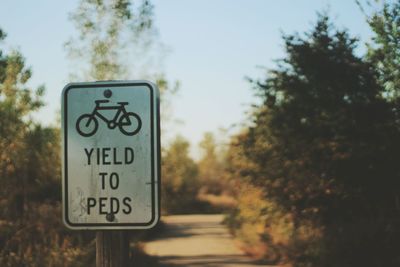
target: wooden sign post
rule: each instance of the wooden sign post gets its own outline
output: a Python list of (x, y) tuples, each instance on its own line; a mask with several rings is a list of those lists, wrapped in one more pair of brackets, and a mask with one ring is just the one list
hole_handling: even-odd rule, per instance
[(129, 237), (127, 232), (121, 231), (98, 231), (96, 235), (96, 267), (124, 267), (129, 265)]

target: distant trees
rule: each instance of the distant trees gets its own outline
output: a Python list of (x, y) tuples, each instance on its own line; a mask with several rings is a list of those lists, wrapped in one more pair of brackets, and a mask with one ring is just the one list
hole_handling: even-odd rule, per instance
[(162, 210), (165, 214), (194, 213), (212, 213), (219, 212), (232, 202), (230, 198), (227, 199), (221, 196), (231, 189), (225, 176), (224, 158), (221, 152), (220, 146), (211, 132), (207, 132), (199, 145), (201, 151), (201, 155), (200, 159), (195, 161), (190, 154), (190, 144), (187, 140), (180, 136), (175, 137), (170, 144), (164, 147), (162, 155), (163, 160), (162, 169), (162, 184), (161, 188), (162, 194)]
[(70, 38), (65, 44), (69, 59), (74, 63), (70, 78), (74, 81), (117, 80), (150, 79), (158, 85), (163, 96), (162, 109), (167, 111), (171, 97), (179, 87), (178, 83), (173, 84), (166, 79), (159, 62), (164, 52), (162, 43), (159, 41), (157, 29), (154, 23), (154, 7), (149, 0), (134, 1), (126, 0), (108, 0), (102, 1), (80, 0), (78, 6), (69, 16), (77, 31), (78, 35)]
[[(398, 6), (394, 4), (390, 9), (388, 5), (382, 15), (372, 19), (371, 24), (377, 35), (377, 47), (370, 49), (367, 57), (359, 57), (354, 52), (358, 40), (350, 37), (347, 31), (335, 29), (326, 15), (320, 15), (314, 29), (303, 36), (297, 34), (284, 36), (286, 55), (263, 81), (253, 81), (263, 102), (254, 112), (254, 125), (232, 140), (230, 153), (231, 161), (231, 175), (244, 185), (249, 184), (251, 188), (262, 189), (262, 194), (254, 194), (256, 201), (264, 201), (257, 219), (253, 217), (253, 225), (264, 223), (264, 229), (258, 233), (265, 243), (278, 250), (273, 252), (275, 259), (289, 259), (296, 266), (396, 266), (400, 264), (400, 259), (393, 249), (398, 243), (399, 189), (400, 170), (396, 160), (400, 157), (400, 131), (396, 105), (391, 92), (398, 91), (394, 65), (398, 60), (398, 43), (393, 36), (397, 34), (393, 27), (399, 20), (391, 18)], [(242, 216), (252, 204), (243, 205), (239, 203), (230, 220), (233, 230), (242, 231), (249, 219)], [(238, 196), (246, 195), (246, 191), (240, 191)], [(382, 63), (391, 60), (390, 64)]]
[(180, 136), (177, 136), (168, 147), (164, 151), (162, 156), (163, 160), (162, 169), (162, 183), (161, 187), (162, 193), (162, 208), (164, 213), (192, 213), (195, 208), (195, 204), (197, 201), (197, 196), (199, 185), (197, 177), (198, 173), (198, 168), (196, 162), (189, 156), (189, 142)]
[[(113, 0), (99, 1), (81, 0), (77, 9), (71, 14), (70, 18), (78, 32), (78, 37), (72, 38), (66, 43), (66, 47), (69, 54), (70, 58), (79, 62), (78, 68), (73, 72), (78, 79), (99, 80), (128, 79), (132, 72), (131, 68), (133, 64), (129, 60), (133, 50), (140, 48), (142, 39), (147, 41), (146, 45), (150, 45), (152, 35), (155, 29), (153, 22), (153, 7), (149, 0), (143, 0), (139, 6), (132, 8), (132, 2), (128, 0)], [(143, 59), (136, 59), (137, 62)]]
[(202, 153), (201, 157), (198, 163), (199, 171), (199, 182), (201, 186), (201, 193), (206, 193), (211, 194), (218, 195), (222, 193), (226, 186), (224, 179), (224, 166), (223, 157), (219, 148), (220, 144), (218, 144), (214, 134), (210, 132), (206, 132), (204, 135), (202, 140), (199, 145)]

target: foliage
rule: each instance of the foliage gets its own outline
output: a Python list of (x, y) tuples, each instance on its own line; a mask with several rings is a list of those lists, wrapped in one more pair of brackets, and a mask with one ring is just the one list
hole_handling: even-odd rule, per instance
[(204, 213), (224, 213), (228, 210), (236, 205), (236, 201), (232, 196), (233, 187), (226, 174), (226, 165), (227, 161), (226, 156), (226, 146), (223, 141), (225, 132), (224, 130), (220, 130), (220, 134), (216, 135), (211, 132), (206, 132), (203, 136), (203, 138), (199, 144), (200, 151), (200, 158), (197, 162), (199, 172), (198, 177), (198, 185), (199, 183), (197, 198), (205, 204), (201, 210)]
[(223, 159), (213, 134), (207, 132), (200, 144), (203, 154), (200, 160), (196, 162), (190, 157), (189, 152), (190, 146), (189, 142), (179, 135), (174, 138), (168, 147), (164, 147), (162, 154), (162, 209), (163, 213), (171, 214), (184, 213), (211, 213), (220, 212), (232, 203), (231, 199), (222, 195), (228, 186), (224, 176), (224, 166)]
[(202, 151), (202, 156), (198, 163), (199, 173), (199, 181), (201, 184), (201, 193), (205, 193), (217, 195), (221, 194), (225, 188), (225, 183), (223, 175), (224, 173), (224, 167), (223, 156), (220, 152), (216, 140), (214, 136), (211, 132), (205, 132), (203, 139), (199, 144)]
[(126, 60), (127, 54), (132, 47), (132, 43), (137, 39), (144, 38), (145, 34), (149, 34), (153, 28), (153, 7), (149, 1), (145, 0), (133, 11), (131, 1), (125, 0), (107, 0), (103, 1), (81, 0), (78, 7), (71, 15), (71, 19), (79, 33), (78, 39), (72, 39), (65, 44), (71, 57), (78, 60), (81, 65), (86, 64), (85, 76), (90, 79), (97, 80), (104, 80), (121, 79), (127, 76), (128, 72), (128, 66)]
[[(284, 36), (286, 57), (278, 62), (278, 67), (270, 71), (265, 81), (253, 82), (263, 101), (254, 113), (254, 125), (239, 137), (241, 141), (233, 143), (231, 153), (237, 153), (246, 164), (233, 165), (233, 174), (263, 190), (263, 196), (268, 203), (272, 203), (290, 220), (294, 227), (284, 253), (297, 266), (377, 266), (385, 262), (384, 266), (397, 266), (400, 260), (396, 254), (391, 254), (395, 235), (398, 231), (398, 192), (397, 188), (400, 171), (395, 159), (399, 157), (400, 135), (394, 104), (386, 98), (373, 61), (366, 60), (355, 55), (357, 40), (350, 37), (346, 31), (334, 29), (326, 15), (320, 15), (317, 23), (313, 30), (302, 37), (298, 34)], [(273, 223), (274, 219), (266, 222), (266, 229), (270, 228)], [(239, 206), (240, 215), (248, 208)], [(367, 235), (366, 224), (370, 227)], [(375, 244), (369, 245), (373, 239)]]
[(174, 213), (191, 213), (196, 205), (196, 199), (198, 188), (197, 175), (198, 171), (197, 166), (193, 159), (190, 158), (189, 153), (189, 143), (182, 136), (177, 136), (168, 148), (164, 151), (162, 156), (163, 160), (162, 169), (162, 206), (163, 212)]
[[(0, 178), (2, 185), (0, 189), (0, 266), (79, 266), (75, 261), (86, 253), (86, 249), (76, 248), (78, 239), (66, 232), (60, 218), (60, 164), (59, 129), (43, 127), (31, 120), (30, 115), (42, 106), (41, 98), (44, 92), (44, 86), (34, 90), (26, 86), (31, 76), (31, 69), (25, 66), (25, 58), (17, 51), (13, 51), (6, 55), (0, 49)], [(1, 38), (5, 37), (4, 32), (0, 31)], [(80, 243), (85, 243), (82, 238)]]
[(399, 90), (400, 86), (400, 73), (399, 69), (400, 63), (400, 30), (399, 32), (400, 24), (400, 1), (395, 1), (390, 4), (383, 0), (383, 7), (381, 10), (373, 12), (371, 15), (367, 15), (368, 22), (373, 32), (373, 43), (369, 45), (368, 58), (375, 66), (378, 72), (380, 81), (385, 88), (385, 95), (392, 100), (398, 101), (400, 94)]
[(149, 0), (134, 1), (126, 0), (103, 0), (99, 1), (87, 0), (80, 0), (78, 7), (69, 15), (79, 35), (71, 38), (65, 44), (69, 59), (74, 63), (74, 70), (71, 75), (72, 80), (86, 81), (101, 80), (121, 80), (143, 79), (150, 79), (158, 85), (161, 93), (161, 105), (162, 129), (164, 133), (167, 129), (167, 125), (171, 122), (171, 102), (179, 87), (179, 82), (168, 81), (160, 67), (164, 52), (164, 46), (158, 39), (157, 30), (154, 23), (154, 7)]
[(31, 70), (25, 67), (25, 60), (18, 51), (13, 51), (8, 55), (4, 55), (0, 50), (0, 115), (0, 160), (0, 177), (4, 185), (0, 190), (0, 196), (3, 201), (11, 201), (5, 206), (9, 207), (8, 215), (15, 218), (21, 216), (24, 211), (25, 186), (29, 186), (29, 183), (34, 182), (34, 179), (28, 180), (26, 168), (22, 168), (31, 160), (25, 153), (28, 149), (28, 145), (27, 139), (31, 132), (30, 126), (32, 124), (27, 117), (31, 111), (36, 110), (42, 105), (40, 98), (44, 91), (43, 87), (33, 91), (25, 86), (31, 75)]

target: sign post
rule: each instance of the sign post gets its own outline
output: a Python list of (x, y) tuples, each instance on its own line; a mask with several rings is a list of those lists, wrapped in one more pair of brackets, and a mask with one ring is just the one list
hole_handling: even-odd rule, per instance
[(96, 234), (96, 267), (121, 267), (130, 266), (129, 261), (129, 236), (127, 236), (126, 232), (120, 231), (98, 231)]
[[(71, 229), (108, 230), (149, 229), (156, 225), (159, 219), (160, 163), (159, 91), (155, 85), (146, 81), (108, 81), (106, 82), (76, 83), (68, 84), (64, 89), (62, 95), (63, 174), (63, 218), (65, 225)], [(124, 244), (124, 231), (105, 231), (97, 233), (97, 243), (102, 242), (102, 249), (97, 251), (102, 251), (103, 255), (97, 255), (97, 259), (112, 252), (107, 252), (107, 246), (113, 243)], [(120, 266), (118, 265), (97, 265), (101, 266)]]

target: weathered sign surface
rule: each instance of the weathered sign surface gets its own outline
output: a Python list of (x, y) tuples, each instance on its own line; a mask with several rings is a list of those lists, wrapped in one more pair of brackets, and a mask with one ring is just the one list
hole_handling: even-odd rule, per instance
[(63, 216), (65, 224), (70, 228), (77, 229), (144, 229), (153, 227), (157, 223), (159, 216), (159, 178), (160, 174), (159, 121), (159, 93), (157, 87), (148, 81), (111, 81), (109, 82), (77, 83), (68, 84), (64, 89), (62, 95), (63, 170)]

